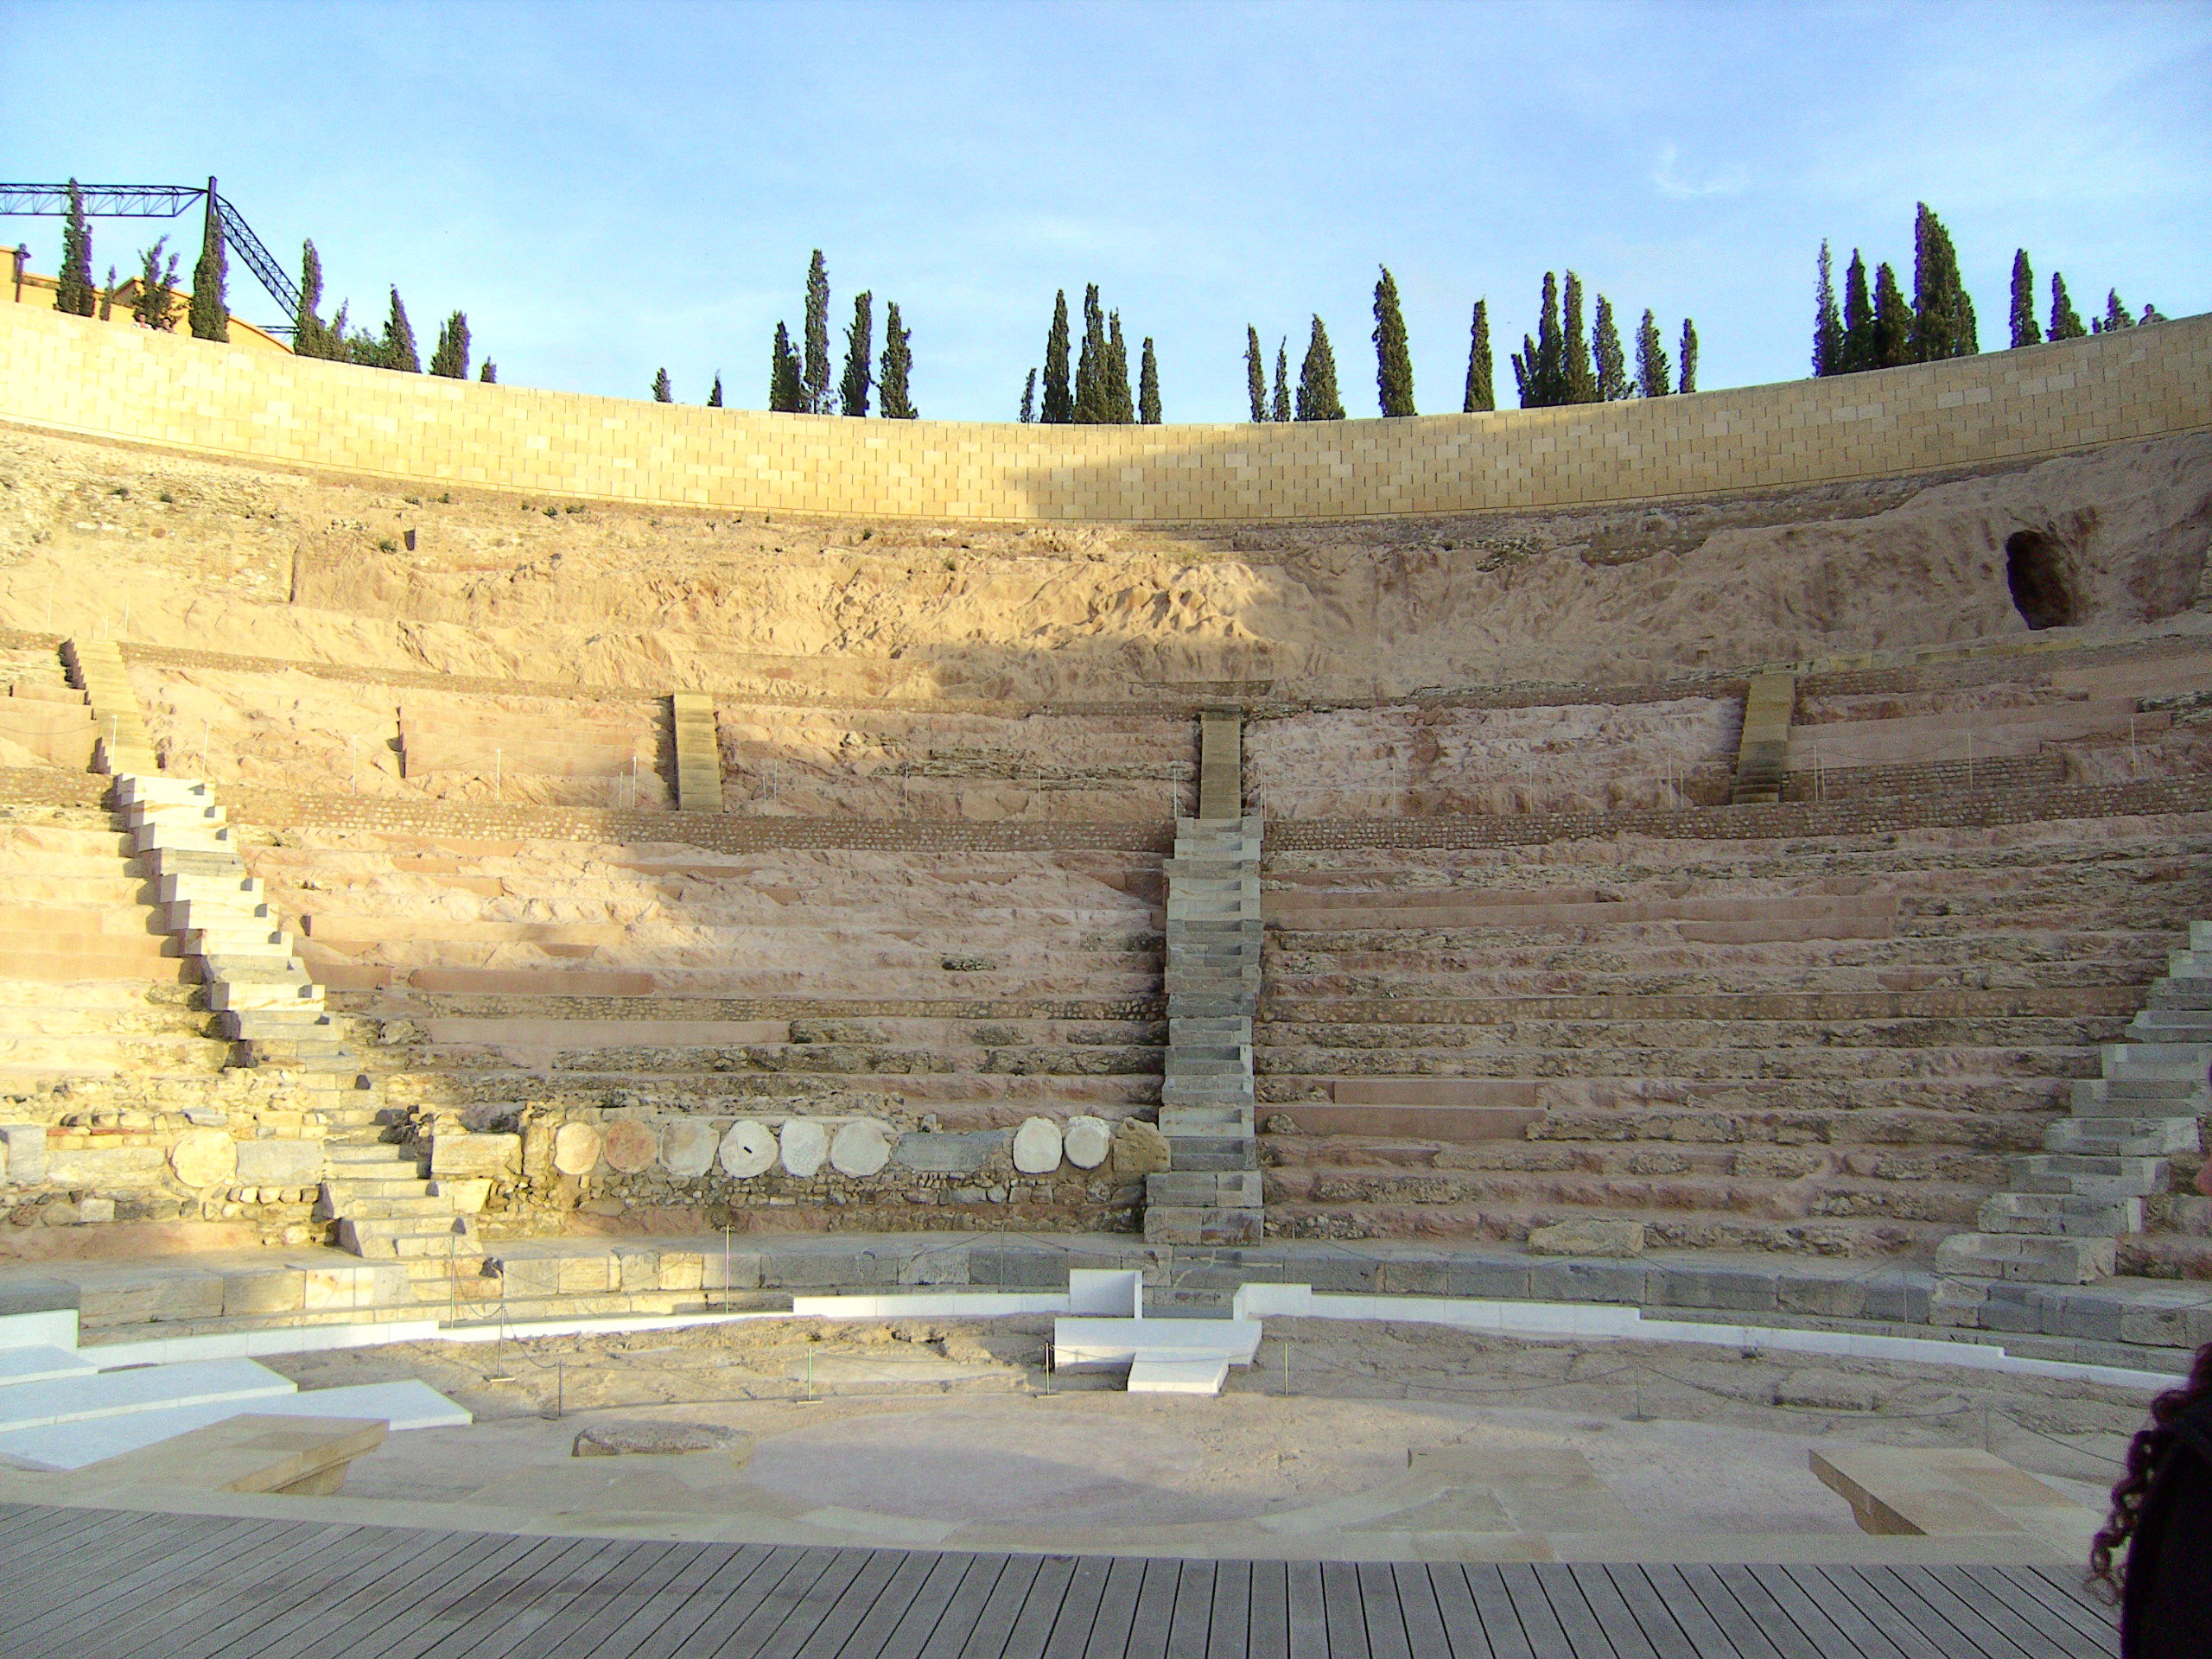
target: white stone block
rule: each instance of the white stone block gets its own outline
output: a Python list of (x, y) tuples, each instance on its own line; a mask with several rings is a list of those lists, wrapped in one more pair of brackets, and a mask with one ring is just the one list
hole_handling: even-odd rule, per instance
[(1093, 1169), (1103, 1163), (1112, 1150), (1112, 1124), (1096, 1116), (1080, 1116), (1069, 1118), (1063, 1135), (1063, 1151), (1067, 1161), (1078, 1169)]
[(1026, 1119), (1017, 1129), (1014, 1138), (1013, 1157), (1016, 1171), (1029, 1174), (1046, 1174), (1057, 1169), (1060, 1166), (1064, 1141), (1059, 1126), (1050, 1119), (1034, 1116)]
[(287, 1187), (314, 1185), (323, 1178), (324, 1145), (321, 1140), (266, 1139), (238, 1142), (236, 1150), (237, 1179), (243, 1181)]

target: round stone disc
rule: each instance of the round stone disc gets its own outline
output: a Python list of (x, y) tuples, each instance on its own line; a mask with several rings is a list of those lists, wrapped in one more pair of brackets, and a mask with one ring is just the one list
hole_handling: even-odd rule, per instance
[(597, 1128), (589, 1123), (571, 1122), (560, 1125), (554, 1136), (552, 1162), (556, 1173), (568, 1175), (588, 1174), (599, 1163), (603, 1141)]
[(704, 1174), (714, 1161), (721, 1137), (713, 1124), (695, 1120), (678, 1120), (665, 1126), (661, 1135), (661, 1160), (669, 1173), (686, 1179)]
[(828, 1136), (823, 1123), (814, 1120), (796, 1117), (785, 1120), (780, 1136), (781, 1160), (785, 1172), (801, 1178), (811, 1177), (818, 1171), (828, 1152)]
[(837, 1128), (830, 1146), (830, 1158), (833, 1167), (844, 1175), (861, 1178), (878, 1173), (890, 1159), (891, 1141), (884, 1125), (873, 1120), (861, 1119), (846, 1122)]
[(639, 1172), (650, 1166), (659, 1154), (658, 1137), (651, 1125), (633, 1120), (621, 1120), (607, 1126), (603, 1154), (607, 1164), (616, 1171), (626, 1173)]
[(1067, 1162), (1080, 1169), (1093, 1169), (1103, 1163), (1111, 1151), (1112, 1125), (1096, 1116), (1079, 1116), (1068, 1120), (1063, 1135), (1064, 1151)]
[(776, 1136), (766, 1126), (754, 1120), (741, 1120), (733, 1125), (721, 1141), (720, 1161), (724, 1172), (736, 1179), (748, 1179), (764, 1174), (776, 1162), (779, 1150)]
[(192, 1130), (181, 1136), (170, 1154), (170, 1162), (179, 1181), (188, 1187), (200, 1189), (230, 1180), (237, 1171), (237, 1147), (232, 1136), (217, 1129)]
[(1013, 1146), (1013, 1158), (1017, 1171), (1029, 1174), (1045, 1174), (1057, 1169), (1062, 1160), (1063, 1138), (1059, 1126), (1050, 1119), (1034, 1116), (1026, 1119), (1015, 1132)]

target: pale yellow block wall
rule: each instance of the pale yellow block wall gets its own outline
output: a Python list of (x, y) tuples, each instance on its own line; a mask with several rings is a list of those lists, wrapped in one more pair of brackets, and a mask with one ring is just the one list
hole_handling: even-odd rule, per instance
[(2061, 343), (1862, 375), (1600, 405), (1348, 423), (1103, 428), (842, 419), (711, 410), (448, 380), (270, 354), (98, 323), (35, 307), (0, 306), (0, 420), (228, 458), (386, 478), (419, 486), (479, 486), (573, 500), (929, 519), (1192, 523), (1359, 518), (1567, 505), (1795, 486), (2019, 461), (2107, 443), (2212, 427), (2212, 315)]

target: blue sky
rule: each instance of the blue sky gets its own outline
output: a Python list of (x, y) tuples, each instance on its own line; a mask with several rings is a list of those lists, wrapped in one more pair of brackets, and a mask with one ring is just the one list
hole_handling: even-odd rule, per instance
[[(1098, 282), (1132, 337), (1156, 338), (1169, 421), (1243, 419), (1245, 324), (1300, 356), (1311, 314), (1326, 320), (1351, 414), (1375, 413), (1370, 304), (1377, 261), (1392, 266), (1404, 296), (1423, 411), (1459, 408), (1471, 302), (1489, 297), (1502, 404), (1513, 403), (1508, 353), (1533, 323), (1542, 272), (1573, 266), (1624, 315), (1697, 319), (1706, 389), (1804, 374), (1815, 251), (1823, 236), (1910, 270), (1914, 203), (1926, 199), (1952, 228), (1988, 346), (2001, 346), (2013, 248), (2063, 272), (2083, 311), (2108, 288), (2178, 316), (2212, 307), (2212, 5), (1821, 5), (764, 4), (89, 6), (11, 0), (0, 11), (0, 172), (15, 180), (186, 182), (219, 174), (224, 193), (288, 261), (313, 236), (333, 294), (375, 322), (397, 283), (425, 346), (456, 306), (511, 383), (639, 397), (664, 364), (681, 401), (701, 402), (717, 368), (733, 405), (763, 407), (774, 324), (798, 325), (808, 251), (825, 250), (839, 328), (859, 288), (899, 302), (913, 335), (915, 398), (925, 417), (1009, 419), (1042, 346), (1054, 289)], [(130, 267), (144, 223), (96, 223), (96, 260)], [(0, 229), (53, 269), (59, 222), (20, 219)], [(234, 265), (233, 308), (258, 319), (275, 308)]]

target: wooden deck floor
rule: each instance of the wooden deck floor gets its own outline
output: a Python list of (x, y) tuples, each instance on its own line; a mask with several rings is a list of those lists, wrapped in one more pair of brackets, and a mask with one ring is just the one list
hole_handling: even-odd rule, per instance
[(16, 1659), (2090, 1659), (2118, 1651), (2109, 1614), (2078, 1594), (2070, 1573), (2005, 1567), (1685, 1567), (1262, 1562), (763, 1547), (482, 1533), (0, 1504), (0, 1650)]

